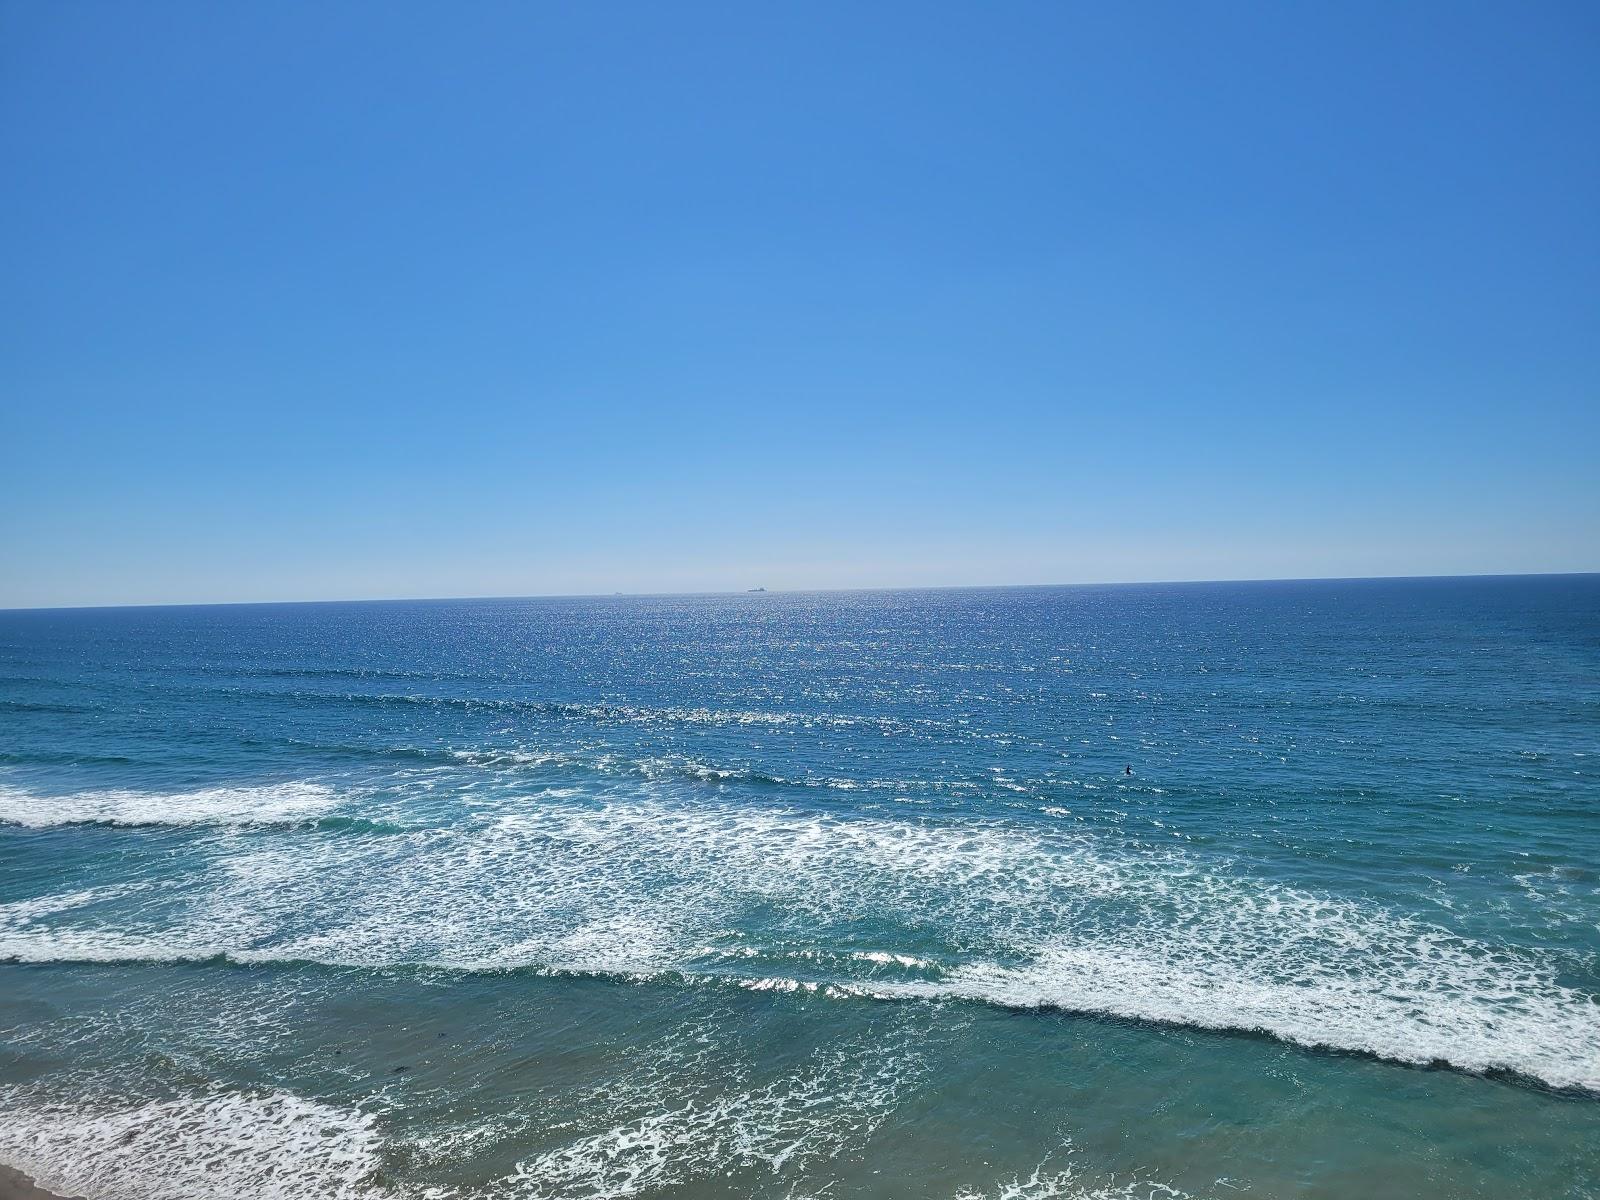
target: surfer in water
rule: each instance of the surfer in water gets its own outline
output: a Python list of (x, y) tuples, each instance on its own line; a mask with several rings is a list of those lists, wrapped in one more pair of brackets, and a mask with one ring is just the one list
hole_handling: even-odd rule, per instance
[(1131, 765), (1125, 765), (1125, 776), (1130, 776), (1134, 773), (1132, 771)]

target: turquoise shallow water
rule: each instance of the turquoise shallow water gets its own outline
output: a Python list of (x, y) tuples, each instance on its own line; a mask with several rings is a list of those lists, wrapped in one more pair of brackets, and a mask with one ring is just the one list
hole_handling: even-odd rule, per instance
[(1575, 1197), (1600, 1196), (1600, 577), (1582, 577), (0, 612), (0, 1159), (89, 1197), (1151, 1197)]

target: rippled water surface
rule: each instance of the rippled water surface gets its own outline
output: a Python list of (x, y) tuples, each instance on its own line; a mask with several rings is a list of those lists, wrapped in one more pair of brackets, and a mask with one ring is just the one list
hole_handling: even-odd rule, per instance
[(1600, 576), (1539, 578), (262, 606), (0, 613), (0, 1159), (89, 1197), (944, 1197), (1600, 1197)]

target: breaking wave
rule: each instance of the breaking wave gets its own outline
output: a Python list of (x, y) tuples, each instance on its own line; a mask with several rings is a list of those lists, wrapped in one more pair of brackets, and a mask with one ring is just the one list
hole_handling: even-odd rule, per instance
[(37, 828), (59, 825), (91, 823), (128, 826), (266, 824), (302, 821), (325, 814), (337, 806), (341, 798), (335, 790), (323, 784), (300, 781), (248, 787), (222, 787), (170, 792), (159, 792), (124, 789), (87, 790), (64, 795), (41, 793), (0, 785), (0, 822)]
[[(645, 799), (603, 804), (551, 791), (538, 803), (481, 813), (462, 824), (366, 839), (305, 834), (213, 840), (202, 863), (130, 889), (94, 889), (0, 906), (0, 957), (25, 962), (226, 959), (247, 963), (301, 961), (344, 967), (422, 966), (465, 971), (532, 970), (728, 982), (763, 990), (812, 991), (838, 999), (956, 999), (1021, 1008), (1049, 1008), (1220, 1030), (1258, 1031), (1295, 1043), (1478, 1071), (1511, 1071), (1555, 1086), (1600, 1090), (1600, 1003), (1563, 973), (1573, 965), (1554, 952), (1475, 940), (1368, 902), (1284, 886), (1180, 850), (1155, 850), (1086, 835), (979, 820), (914, 821), (719, 804), (676, 805)], [(194, 793), (176, 808), (199, 819), (329, 805), (321, 790)], [(83, 811), (153, 815), (100, 798)]]

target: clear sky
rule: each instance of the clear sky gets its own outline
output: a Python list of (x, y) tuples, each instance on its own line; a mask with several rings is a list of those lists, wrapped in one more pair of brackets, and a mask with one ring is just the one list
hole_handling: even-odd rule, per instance
[(0, 0), (0, 605), (1576, 570), (1600, 569), (1600, 9), (1594, 3), (649, 3), (115, 3)]

